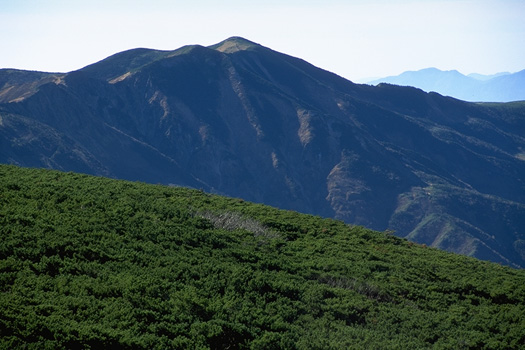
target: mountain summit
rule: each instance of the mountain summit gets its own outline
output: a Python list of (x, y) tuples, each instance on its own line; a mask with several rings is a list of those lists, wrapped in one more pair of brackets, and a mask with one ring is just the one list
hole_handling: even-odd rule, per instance
[(220, 43), (210, 46), (210, 48), (214, 49), (221, 52), (228, 53), (234, 53), (238, 51), (248, 50), (257, 47), (261, 47), (260, 45), (250, 41), (241, 37), (231, 37)]
[(519, 267), (525, 267), (525, 138), (525, 105), (521, 103), (501, 104), (473, 104), (408, 87), (358, 85), (297, 58), (283, 54), (241, 38), (234, 37), (212, 46), (189, 45), (173, 51), (138, 49), (123, 52), (74, 72), (59, 74), (0, 70), (0, 162), (30, 167), (43, 167), (81, 172), (117, 178), (192, 187), (288, 209), (339, 219), (378, 230), (392, 230), (398, 235), (431, 246)]

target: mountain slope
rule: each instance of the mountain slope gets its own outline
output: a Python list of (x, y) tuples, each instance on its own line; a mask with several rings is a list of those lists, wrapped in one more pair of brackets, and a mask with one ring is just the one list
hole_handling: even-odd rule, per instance
[(0, 103), (21, 101), (25, 98), (30, 96), (36, 92), (41, 85), (51, 82), (60, 82), (60, 80), (65, 74), (58, 74), (30, 71), (25, 71), (10, 69), (0, 69)]
[(335, 218), (378, 230), (392, 229), (397, 235), (440, 248), (516, 266), (525, 266), (525, 192), (524, 188), (525, 110), (522, 104), (472, 104), (407, 87), (357, 85), (299, 59), (279, 53), (241, 38), (232, 38), (211, 47), (189, 46), (170, 52), (139, 49), (121, 53), (41, 86), (23, 99), (0, 104), (1, 162), (36, 167), (48, 167), (153, 183), (178, 184), (303, 212)]
[(411, 86), (416, 87), (428, 92), (433, 91), (445, 95), (467, 101), (480, 102), (503, 102), (520, 101), (525, 100), (525, 70), (511, 74), (507, 73), (496, 74), (491, 76), (485, 76), (477, 74), (470, 74), (466, 76), (455, 70), (451, 71), (442, 71), (435, 68), (429, 68), (416, 71), (408, 71), (396, 76), (392, 76), (373, 80), (368, 82), (368, 84), (376, 85), (382, 83), (386, 83), (404, 86)]
[(439, 348), (448, 349), (517, 349), (525, 346), (525, 270), (518, 270), (421, 246), (392, 236), (336, 221), (207, 194), (202, 191), (113, 180), (77, 174), (0, 165), (0, 348), (186, 349), (190, 348), (213, 349), (346, 349), (350, 348), (413, 349)]

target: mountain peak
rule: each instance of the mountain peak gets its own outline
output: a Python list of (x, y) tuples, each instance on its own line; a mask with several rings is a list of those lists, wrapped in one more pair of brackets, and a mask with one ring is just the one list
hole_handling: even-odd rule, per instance
[(250, 41), (241, 37), (235, 36), (227, 39), (217, 44), (210, 46), (210, 48), (214, 49), (221, 52), (228, 53), (232, 53), (247, 50), (261, 46), (258, 44)]
[[(344, 220), (348, 223), (380, 230), (395, 230), (398, 235), (432, 246), (518, 267), (525, 267), (525, 195), (523, 188), (525, 133), (525, 103), (504, 105), (467, 103), (420, 90), (393, 86), (374, 87), (357, 85), (309, 63), (239, 37), (232, 37), (213, 46), (189, 45), (173, 51), (135, 49), (118, 54), (78, 71), (59, 76), (10, 74), (0, 71), (0, 161), (32, 167), (48, 167), (131, 180), (191, 187), (288, 209)], [(439, 82), (443, 86), (460, 85), (447, 77)], [(515, 79), (513, 90), (518, 91), (524, 84)], [(429, 91), (441, 91), (431, 86)]]

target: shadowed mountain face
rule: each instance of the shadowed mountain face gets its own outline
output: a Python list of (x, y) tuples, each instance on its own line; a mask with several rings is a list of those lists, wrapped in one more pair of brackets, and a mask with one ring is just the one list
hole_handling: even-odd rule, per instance
[(394, 230), (396, 234), (427, 245), (520, 267), (525, 265), (525, 104), (472, 104), (407, 87), (358, 85), (302, 61), (239, 38), (232, 38), (211, 47), (189, 46), (171, 52), (139, 49), (117, 54), (81, 70), (65, 74), (55, 74), (0, 70), (0, 162), (35, 167), (46, 167), (140, 181), (188, 186), (288, 209), (336, 218), (378, 230)]

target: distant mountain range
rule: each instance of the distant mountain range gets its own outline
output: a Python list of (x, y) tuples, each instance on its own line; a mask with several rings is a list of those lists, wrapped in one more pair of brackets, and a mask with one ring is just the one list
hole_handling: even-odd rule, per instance
[(408, 71), (396, 76), (391, 76), (372, 80), (367, 82), (368, 84), (375, 85), (382, 83), (386, 83), (404, 86), (410, 86), (419, 88), (427, 92), (433, 92), (467, 101), (476, 102), (502, 102), (521, 101), (525, 100), (525, 70), (515, 73), (500, 73), (492, 75), (485, 75), (473, 73), (466, 76), (456, 70), (444, 71), (434, 68), (429, 68), (416, 71)]
[(121, 52), (80, 70), (61, 74), (0, 69), (0, 162), (30, 167), (44, 167), (138, 181), (186, 186), (288, 209), (339, 219), (378, 230), (393, 230), (396, 235), (434, 247), (525, 268), (525, 103), (489, 104), (470, 103), (409, 87), (358, 85), (303, 61), (235, 36), (211, 47), (192, 45), (172, 51), (137, 49)]

